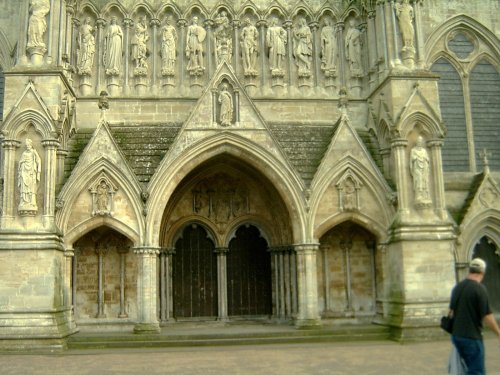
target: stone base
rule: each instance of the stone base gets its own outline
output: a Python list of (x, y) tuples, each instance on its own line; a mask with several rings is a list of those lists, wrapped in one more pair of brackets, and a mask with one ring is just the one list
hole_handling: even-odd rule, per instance
[(313, 329), (321, 326), (322, 324), (321, 320), (319, 318), (317, 319), (302, 319), (298, 318), (295, 322), (295, 325), (297, 329)]
[(404, 47), (401, 51), (401, 55), (404, 66), (408, 69), (413, 70), (415, 67), (415, 49), (410, 47)]
[(92, 94), (92, 90), (91, 77), (88, 75), (83, 75), (81, 76), (80, 77), (80, 83), (79, 87), (81, 95), (86, 96), (87, 96)]
[(32, 65), (38, 66), (43, 64), (44, 60), (44, 56), (47, 51), (47, 48), (43, 46), (36, 46), (34, 47), (29, 47), (28, 46), (27, 51), (30, 56), (30, 61)]
[(120, 91), (119, 78), (117, 75), (109, 75), (107, 79), (107, 90), (110, 96), (115, 96), (119, 95)]
[(160, 325), (157, 323), (137, 323), (134, 327), (133, 333), (137, 334), (157, 334), (161, 332)]

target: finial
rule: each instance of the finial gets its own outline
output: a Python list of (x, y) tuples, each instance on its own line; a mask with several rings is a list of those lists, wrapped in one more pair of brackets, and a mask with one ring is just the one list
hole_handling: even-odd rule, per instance
[(483, 150), (479, 152), (479, 156), (483, 159), (483, 170), (484, 174), (488, 174), (490, 172), (489, 167), (489, 162), (488, 157), (492, 157), (492, 153), (486, 150), (488, 149), (484, 148), (483, 149)]

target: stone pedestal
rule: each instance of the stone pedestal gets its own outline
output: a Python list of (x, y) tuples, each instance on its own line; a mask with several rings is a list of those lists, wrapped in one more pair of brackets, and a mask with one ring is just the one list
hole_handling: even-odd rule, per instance
[(90, 75), (85, 74), (80, 76), (80, 83), (79, 87), (81, 95), (85, 96), (93, 94), (92, 93), (92, 86), (91, 79)]
[(321, 324), (318, 308), (318, 295), (316, 253), (319, 248), (319, 244), (301, 244), (295, 246), (297, 261), (298, 293), (298, 314), (296, 324), (299, 328), (315, 327)]
[(362, 96), (361, 95), (362, 89), (362, 77), (354, 76), (350, 78), (350, 92), (351, 96), (358, 97)]
[(148, 80), (146, 76), (142, 74), (135, 76), (135, 90), (138, 95), (143, 95), (147, 92), (148, 88)]
[(32, 65), (38, 66), (43, 64), (44, 60), (44, 56), (47, 51), (46, 47), (41, 46), (37, 46), (35, 47), (29, 47), (28, 46), (27, 51), (30, 57), (30, 61)]
[(167, 95), (173, 92), (175, 88), (175, 77), (173, 73), (171, 75), (170, 73), (168, 74), (163, 75), (161, 83), (162, 88), (161, 90), (161, 94), (167, 94)]
[(412, 71), (415, 67), (415, 49), (411, 47), (403, 47), (401, 51), (401, 55), (403, 63), (404, 66)]
[(119, 76), (117, 75), (108, 75), (107, 82), (107, 90), (110, 96), (115, 96), (119, 95), (120, 91), (120, 87)]

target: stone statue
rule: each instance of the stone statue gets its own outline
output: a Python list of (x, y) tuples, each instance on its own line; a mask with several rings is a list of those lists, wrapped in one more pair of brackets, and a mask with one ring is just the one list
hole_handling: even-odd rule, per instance
[(36, 194), (41, 175), (41, 159), (38, 153), (33, 147), (31, 139), (27, 138), (25, 142), (26, 146), (26, 150), (22, 154), (19, 162), (18, 173), (18, 184), (20, 196), (20, 202), (18, 208), (19, 212), (24, 213), (30, 212), (35, 214), (37, 210)]
[(203, 43), (206, 37), (206, 32), (204, 28), (198, 25), (198, 17), (194, 16), (191, 24), (188, 28), (187, 32), (186, 45), (186, 56), (189, 60), (187, 66), (188, 72), (192, 75), (201, 75), (205, 69), (204, 65), (203, 52)]
[(361, 52), (361, 32), (356, 28), (354, 19), (349, 20), (350, 27), (346, 34), (345, 41), (346, 56), (349, 66), (351, 76), (356, 77), (361, 77), (363, 74)]
[(215, 38), (216, 46), (215, 54), (216, 60), (216, 64), (218, 65), (225, 61), (229, 64), (231, 63), (232, 51), (232, 35), (231, 28), (227, 14), (225, 11), (221, 11), (217, 18), (214, 20), (216, 26), (214, 34)]
[(423, 137), (419, 136), (417, 139), (416, 145), (411, 149), (410, 158), (410, 171), (413, 178), (413, 185), (415, 196), (415, 201), (417, 205), (426, 205), (431, 203), (429, 189), (430, 161)]
[(175, 69), (176, 54), (177, 34), (176, 30), (174, 26), (172, 26), (172, 18), (168, 17), (164, 25), (161, 30), (162, 40), (161, 46), (162, 68), (162, 75), (166, 76), (169, 75), (174, 75)]
[(336, 45), (335, 30), (330, 19), (325, 19), (325, 25), (322, 29), (321, 34), (321, 51), (322, 55), (321, 62), (321, 68), (325, 73), (327, 75), (333, 75), (336, 70), (335, 59), (336, 49)]
[(132, 48), (132, 57), (135, 63), (134, 75), (146, 75), (147, 73), (148, 65), (146, 60), (147, 58), (147, 41), (149, 40), (149, 36), (147, 22), (146, 17), (142, 15), (135, 25), (135, 31), (134, 35), (131, 40)]
[(287, 34), (285, 30), (278, 24), (278, 19), (274, 17), (270, 21), (270, 25), (267, 31), (266, 40), (267, 45), (269, 49), (269, 59), (270, 69), (273, 75), (283, 75), (284, 73), (282, 65), (286, 52)]
[(242, 56), (244, 72), (244, 76), (257, 76), (257, 70), (256, 66), (258, 49), (258, 38), (259, 34), (257, 29), (251, 22), (250, 18), (245, 18), (243, 21), (244, 26), (241, 32), (241, 40)]
[(80, 26), (78, 40), (77, 63), (77, 68), (78, 74), (83, 75), (91, 75), (94, 61), (95, 47), (95, 39), (93, 33), (95, 28), (91, 25), (91, 21), (90, 17), (87, 17), (82, 25)]
[(228, 84), (224, 83), (221, 90), (219, 94), (218, 101), (220, 104), (220, 122), (221, 126), (229, 126), (232, 124), (233, 116), (233, 99), (231, 94), (228, 90)]
[(310, 29), (307, 25), (305, 18), (300, 18), (297, 25), (293, 31), (294, 41), (294, 56), (296, 60), (296, 64), (298, 68), (298, 73), (299, 77), (308, 77), (312, 74), (310, 70), (312, 51), (312, 34)]
[(101, 215), (106, 213), (109, 211), (108, 208), (108, 194), (109, 188), (107, 184), (106, 185), (106, 181), (102, 180), (97, 187), (96, 192), (96, 203), (97, 213)]
[(414, 48), (414, 28), (412, 22), (414, 16), (413, 7), (409, 4), (409, 0), (403, 0), (402, 4), (395, 4), (396, 13), (399, 20), (399, 24), (400, 30), (402, 36), (403, 44), (403, 49)]
[(44, 40), (44, 35), (46, 31), (47, 27), (46, 16), (50, 10), (50, 5), (48, 0), (30, 0), (30, 15), (28, 24), (28, 28), (27, 49), (40, 48), (45, 54), (46, 48)]
[(105, 35), (104, 48), (103, 61), (105, 68), (106, 75), (112, 76), (115, 75), (119, 75), (121, 70), (122, 64), (123, 36), (122, 28), (117, 24), (117, 18), (112, 16), (110, 24)]

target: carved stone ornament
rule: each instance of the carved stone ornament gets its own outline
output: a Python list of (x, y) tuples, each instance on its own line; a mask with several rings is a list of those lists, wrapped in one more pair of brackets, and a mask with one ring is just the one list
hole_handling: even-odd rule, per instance
[(100, 175), (89, 188), (89, 192), (91, 193), (92, 197), (92, 216), (113, 216), (114, 212), (114, 195), (118, 189), (107, 176), (103, 171)]
[(425, 142), (423, 137), (419, 136), (415, 145), (411, 150), (410, 155), (410, 170), (413, 181), (414, 198), (415, 206), (418, 209), (430, 207), (432, 203), (430, 196), (430, 160), (428, 152), (425, 146)]
[(176, 29), (173, 25), (173, 21), (172, 17), (168, 17), (165, 21), (165, 25), (161, 29), (161, 50), (162, 66), (161, 75), (167, 77), (175, 75), (176, 49), (177, 41), (178, 37)]
[(38, 210), (37, 203), (37, 192), (40, 181), (42, 168), (40, 156), (33, 147), (32, 140), (28, 138), (25, 142), (26, 148), (22, 154), (19, 162), (18, 171), (18, 184), (20, 199), (18, 211), (21, 216), (35, 216)]
[(363, 185), (358, 178), (351, 169), (347, 169), (343, 176), (339, 180), (336, 185), (338, 192), (339, 202), (339, 206), (340, 210), (345, 212), (358, 211), (360, 210), (360, 191)]
[(217, 100), (220, 106), (219, 117), (220, 117), (219, 122), (221, 126), (226, 127), (232, 125), (233, 121), (233, 115), (234, 109), (233, 98), (232, 94), (228, 89), (228, 84), (224, 82), (218, 96)]
[(40, 58), (44, 55), (47, 50), (44, 40), (44, 36), (47, 29), (47, 22), (46, 17), (50, 10), (50, 4), (48, 0), (30, 0), (30, 15), (28, 23), (27, 50), (31, 57), (33, 62), (37, 65), (41, 62)]
[(479, 195), (479, 199), (482, 204), (485, 208), (493, 207), (496, 201), (497, 203), (499, 196), (499, 195), (497, 191), (494, 188), (490, 187), (486, 187), (481, 191)]

